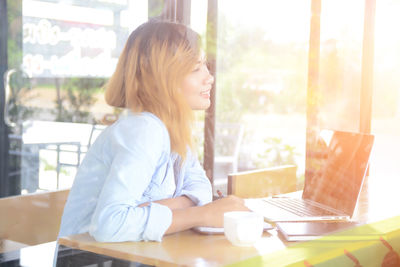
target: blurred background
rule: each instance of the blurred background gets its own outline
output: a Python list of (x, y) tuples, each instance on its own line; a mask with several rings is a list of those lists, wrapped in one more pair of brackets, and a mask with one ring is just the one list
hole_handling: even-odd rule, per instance
[[(206, 172), (216, 188), (226, 188), (228, 173), (287, 165), (296, 165), (298, 190), (302, 188), (306, 170), (307, 141), (313, 129), (330, 129), (360, 132), (370, 132), (376, 136), (369, 171), (371, 175), (379, 173), (381, 179), (399, 180), (400, 170), (396, 154), (400, 149), (400, 37), (395, 33), (399, 24), (400, 1), (388, 0), (373, 1), (357, 0), (332, 0), (316, 1), (308, 0), (256, 1), (223, 0), (215, 1), (196, 0), (178, 1), (143, 0), (7, 0), (7, 18), (2, 18), (1, 40), (7, 52), (1, 63), (4, 80), (2, 87), (2, 131), (0, 192), (4, 196), (70, 188), (79, 165), (87, 150), (104, 128), (125, 112), (109, 107), (103, 97), (105, 83), (113, 72), (119, 55), (131, 31), (148, 19), (163, 16), (172, 10), (180, 20), (201, 34), (208, 54), (214, 55), (216, 83), (214, 113), (197, 112), (194, 133), (197, 143), (197, 152), (202, 163), (212, 155), (211, 172)], [(212, 154), (204, 153), (204, 125), (210, 117), (215, 124)], [(216, 51), (210, 51), (210, 32), (216, 32)], [(218, 6), (216, 14), (211, 14), (208, 8), (209, 2)], [(319, 20), (313, 23), (313, 13)], [(318, 26), (317, 35), (312, 31)]]

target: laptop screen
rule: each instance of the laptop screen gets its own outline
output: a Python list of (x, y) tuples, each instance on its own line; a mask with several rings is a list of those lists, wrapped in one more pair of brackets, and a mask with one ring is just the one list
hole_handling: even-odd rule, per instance
[(346, 214), (352, 216), (354, 211), (367, 169), (369, 157), (372, 147), (374, 138), (372, 135), (356, 133), (337, 131), (323, 130), (319, 136), (317, 152), (313, 154), (314, 158), (310, 165), (313, 167), (306, 179), (302, 198), (307, 199), (329, 206)]

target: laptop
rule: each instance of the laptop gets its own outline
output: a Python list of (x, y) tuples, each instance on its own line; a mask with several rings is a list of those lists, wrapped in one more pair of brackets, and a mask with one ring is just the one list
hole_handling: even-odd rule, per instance
[(262, 214), (267, 221), (276, 222), (307, 221), (339, 221), (348, 220), (352, 217), (360, 194), (364, 179), (367, 173), (369, 157), (373, 144), (374, 136), (369, 134), (328, 130), (322, 130), (318, 138), (318, 141), (309, 157), (311, 161), (307, 164), (312, 167), (307, 170), (303, 193), (301, 198), (289, 197), (273, 197), (258, 199), (251, 199), (247, 200), (246, 205), (254, 211)]

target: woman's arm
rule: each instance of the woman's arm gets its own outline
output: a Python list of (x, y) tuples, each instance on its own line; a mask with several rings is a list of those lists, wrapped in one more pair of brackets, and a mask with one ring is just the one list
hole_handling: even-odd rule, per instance
[[(178, 196), (180, 197), (164, 199), (156, 201), (152, 201), (154, 202), (168, 207), (172, 210), (181, 209), (183, 209), (195, 206), (195, 204), (192, 200), (185, 196)], [(144, 207), (149, 205), (151, 203), (147, 202), (140, 205), (138, 206), (140, 207)]]
[(231, 211), (246, 211), (250, 210), (244, 205), (244, 200), (240, 198), (231, 195), (227, 197), (223, 198), (202, 206), (191, 207), (183, 209), (178, 209), (172, 210), (172, 222), (165, 234), (169, 234), (200, 226), (217, 227), (223, 227), (223, 213)]
[[(248, 211), (248, 208), (244, 204), (244, 200), (232, 195), (201, 206), (196, 206), (189, 198), (184, 196), (156, 201), (156, 203), (167, 206), (172, 210), (172, 222), (165, 234), (170, 234), (199, 226), (218, 227), (223, 227), (223, 213), (230, 211), (242, 211), (240, 210)], [(149, 205), (149, 203), (142, 203), (141, 207)]]
[[(242, 211), (240, 210), (248, 211), (248, 208), (244, 204), (244, 200), (232, 195), (227, 197), (226, 197), (207, 204), (203, 206), (196, 206), (188, 197), (184, 196), (160, 200), (153, 202), (169, 207), (172, 211), (172, 222), (165, 234), (173, 233), (199, 226), (218, 227), (223, 227), (223, 213), (231, 211)], [(139, 206), (141, 207), (148, 206), (150, 203), (144, 203)]]
[[(191, 150), (188, 149), (187, 158), (183, 163), (180, 170), (175, 174), (177, 179), (175, 197), (180, 196), (184, 196), (188, 198), (197, 206), (202, 206), (212, 201), (212, 189), (211, 184), (197, 158), (195, 154), (193, 154)], [(181, 160), (180, 158), (177, 160)]]

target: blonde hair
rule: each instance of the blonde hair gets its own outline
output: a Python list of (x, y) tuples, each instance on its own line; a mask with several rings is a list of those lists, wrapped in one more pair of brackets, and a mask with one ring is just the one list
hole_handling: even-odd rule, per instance
[(115, 71), (106, 86), (105, 98), (107, 103), (112, 106), (128, 108), (135, 112), (149, 111), (162, 120), (168, 130), (170, 138), (171, 150), (179, 154), (183, 160), (186, 158), (187, 148), (193, 146), (191, 127), (193, 120), (193, 112), (183, 95), (180, 88), (184, 77), (192, 71), (200, 56), (200, 39), (199, 35), (184, 25), (168, 22), (150, 21), (143, 24), (131, 33), (120, 57)]

